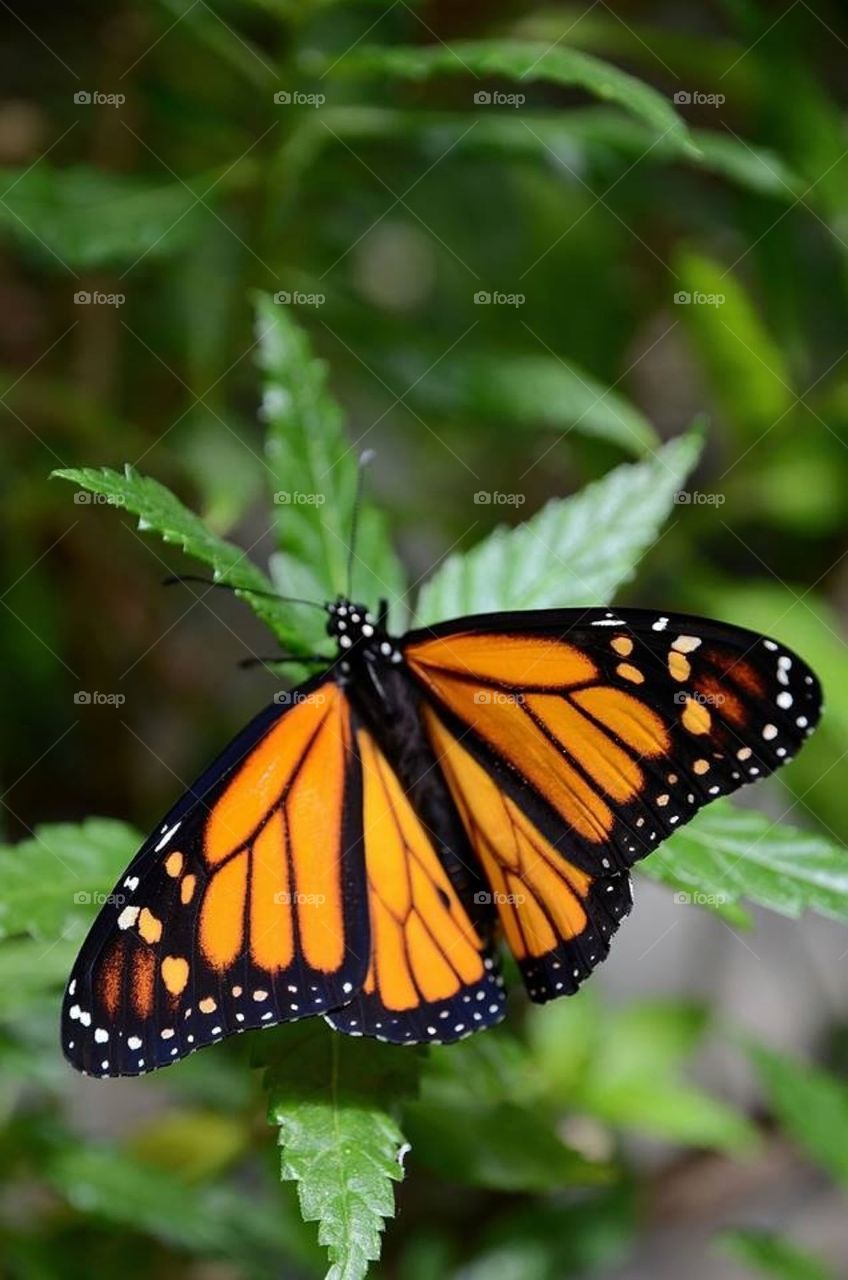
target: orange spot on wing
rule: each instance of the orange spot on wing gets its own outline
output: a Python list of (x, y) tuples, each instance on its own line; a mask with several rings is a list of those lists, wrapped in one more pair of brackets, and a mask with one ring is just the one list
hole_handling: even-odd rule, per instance
[(172, 996), (179, 996), (186, 987), (189, 974), (189, 964), (184, 958), (169, 955), (164, 958), (161, 965), (161, 973), (165, 987)]
[(687, 698), (681, 717), (682, 725), (690, 732), (697, 735), (710, 733), (712, 723), (710, 712), (704, 704), (691, 698)]
[(192, 899), (196, 888), (197, 878), (194, 874), (188, 874), (182, 880), (180, 886), (180, 900), (183, 905), (188, 905)]
[(138, 948), (133, 957), (131, 975), (131, 991), (133, 1007), (140, 1018), (145, 1019), (150, 1016), (153, 1008), (154, 1000), (156, 963), (154, 953), (146, 949)]
[(337, 686), (331, 681), (287, 712), (248, 755), (216, 803), (206, 825), (204, 847), (207, 860), (214, 865), (245, 845), (252, 837), (271, 810), (278, 804), (310, 741), (322, 723), (333, 713), (337, 713), (342, 700)]
[(557, 639), (516, 635), (467, 633), (430, 640), (408, 647), (405, 653), (407, 661), (426, 679), (438, 687), (440, 673), (445, 672), (472, 678), (481, 684), (494, 683), (520, 688), (535, 687), (556, 688), (570, 686), (593, 678), (598, 673), (595, 665), (579, 648)]
[(577, 691), (570, 696), (579, 707), (591, 715), (639, 755), (651, 757), (668, 751), (670, 744), (668, 733), (662, 719), (649, 707), (636, 696), (610, 686), (599, 686)]
[(252, 847), (250, 945), (252, 957), (257, 966), (268, 971), (284, 970), (292, 963), (294, 952), (293, 910), (288, 872), (285, 825), (282, 813), (277, 811), (267, 823)]
[(141, 936), (145, 941), (151, 944), (155, 944), (161, 939), (162, 933), (162, 922), (145, 906), (141, 911), (138, 920), (138, 929)]
[(120, 1004), (121, 992), (125, 959), (125, 944), (121, 941), (114, 945), (105, 960), (98, 976), (98, 992), (100, 1000), (110, 1017), (114, 1016)]
[(206, 890), (200, 912), (199, 931), (200, 947), (207, 961), (213, 968), (221, 970), (229, 967), (240, 952), (243, 944), (243, 922), (247, 883), (247, 852), (243, 850), (213, 874)]
[(184, 858), (182, 853), (178, 851), (174, 851), (169, 855), (165, 861), (165, 869), (167, 874), (176, 879), (181, 874), (184, 862)]

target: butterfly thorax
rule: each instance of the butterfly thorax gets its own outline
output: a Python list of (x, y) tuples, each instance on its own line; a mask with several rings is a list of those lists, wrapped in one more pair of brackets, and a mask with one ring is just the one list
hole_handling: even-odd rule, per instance
[(396, 643), (389, 635), (383, 623), (372, 614), (365, 605), (342, 598), (326, 606), (328, 615), (327, 632), (336, 642), (338, 649), (339, 667), (342, 674), (350, 673), (352, 664), (363, 661), (397, 663), (402, 662), (402, 656)]

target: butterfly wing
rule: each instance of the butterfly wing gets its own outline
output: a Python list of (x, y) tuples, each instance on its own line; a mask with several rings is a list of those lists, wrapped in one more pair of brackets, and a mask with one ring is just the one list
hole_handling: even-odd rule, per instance
[(368, 965), (368, 919), (364, 893), (360, 764), (353, 746), (349, 702), (333, 679), (322, 677), (296, 689), (287, 705), (267, 707), (240, 735), (181, 800), (137, 854), (95, 922), (72, 971), (63, 1006), (62, 1037), (65, 1054), (76, 1068), (99, 1076), (132, 1075), (164, 1065), (230, 1033), (292, 1020), (343, 1004), (364, 982)]
[(520, 963), (532, 997), (542, 1000), (573, 990), (608, 951), (610, 937), (631, 903), (627, 872), (705, 804), (775, 770), (793, 756), (819, 719), (822, 698), (816, 677), (798, 657), (771, 639), (740, 629), (682, 615), (660, 615), (634, 610), (556, 610), (479, 616), (408, 635), (404, 643), (404, 658), (426, 696), (425, 723), (475, 850), (487, 873), (506, 935)]
[(368, 730), (359, 725), (354, 732), (362, 771), (364, 851), (371, 932), (370, 962), (362, 994), (341, 1009), (326, 1015), (331, 1027), (352, 1035), (368, 1034), (395, 1043), (448, 1043), (501, 1020), (504, 1014), (503, 983), (492, 958), (484, 931), (479, 930), (445, 866), (450, 863), (441, 837), (424, 825), (382, 749)]

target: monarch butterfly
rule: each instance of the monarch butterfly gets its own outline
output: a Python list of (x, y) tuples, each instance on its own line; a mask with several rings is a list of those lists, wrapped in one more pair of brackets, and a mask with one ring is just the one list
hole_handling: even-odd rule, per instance
[(377, 615), (342, 597), (324, 606), (337, 653), (324, 671), (260, 713), (192, 786), (141, 847), (96, 920), (81, 950), (67, 987), (62, 1016), (63, 1050), (74, 1067), (97, 1076), (135, 1075), (163, 1066), (230, 1034), (320, 1014), (338, 1031), (404, 1044), (452, 1042), (500, 1021), (506, 1004), (496, 949), (504, 937), (536, 1003), (574, 993), (602, 959), (632, 902), (629, 870), (707, 803), (769, 773), (792, 758), (820, 715), (820, 685), (805, 663), (777, 642), (738, 628), (684, 615), (593, 608), (496, 613), (464, 618), (392, 638), (383, 601)]

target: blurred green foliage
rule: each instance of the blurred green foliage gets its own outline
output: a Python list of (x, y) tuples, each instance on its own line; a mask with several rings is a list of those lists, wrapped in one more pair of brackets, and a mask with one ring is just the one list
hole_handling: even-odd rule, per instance
[[(419, 1060), (324, 1034), (304, 1053), (298, 1027), (219, 1046), (141, 1086), (71, 1081), (56, 1047), (57, 996), (87, 922), (139, 841), (128, 820), (145, 826), (269, 692), (267, 675), (229, 676), (233, 657), (268, 651), (261, 627), (213, 592), (158, 593), (157, 581), (185, 564), (133, 526), (184, 548), (229, 583), (320, 596), (340, 588), (358, 451), (378, 449), (355, 573), (359, 591), (391, 596), (395, 626), (474, 608), (623, 599), (714, 614), (782, 637), (820, 672), (830, 705), (821, 731), (754, 812), (711, 810), (657, 853), (644, 870), (743, 924), (742, 898), (794, 916), (807, 906), (844, 920), (846, 815), (839, 763), (848, 745), (844, 660), (848, 172), (844, 92), (845, 15), (834, 5), (789, 5), (781, 17), (751, 0), (669, 10), (661, 5), (380, 5), (370, 0), (141, 0), (114, 8), (10, 4), (0, 120), (4, 430), (2, 696), (10, 715), (0, 856), (0, 1250), (12, 1278), (322, 1275), (328, 1247), (336, 1277), (361, 1275), (399, 1196), (378, 1273), (410, 1280), (553, 1280), (608, 1271), (637, 1251), (658, 1187), (637, 1143), (651, 1139), (679, 1169), (696, 1148), (731, 1166), (774, 1141), (770, 1130), (693, 1081), (704, 1041), (731, 1043), (719, 1017), (690, 1003), (642, 998), (626, 1009), (607, 1008), (594, 990), (543, 1010), (517, 1008), (509, 1027)], [(764, 1106), (800, 1155), (844, 1185), (845, 1087), (826, 1071), (762, 1049), (753, 1056)], [(738, 1217), (719, 1245), (753, 1273), (802, 1280), (834, 1271), (793, 1243)], [(306, 612), (244, 596), (289, 650), (304, 655), (322, 640)], [(343, 1075), (335, 1100), (302, 1094), (334, 1053)], [(126, 708), (78, 707), (75, 691), (121, 691)], [(283, 1141), (282, 1171), (262, 1115), (268, 1099)], [(683, 432), (705, 410), (711, 425), (693, 478), (700, 440)], [(346, 1199), (361, 1159), (370, 1165), (360, 1202)], [(319, 489), (328, 499), (320, 510), (281, 497)], [(75, 480), (76, 493), (44, 482), (49, 469)], [(479, 504), (480, 490), (513, 499)]]

